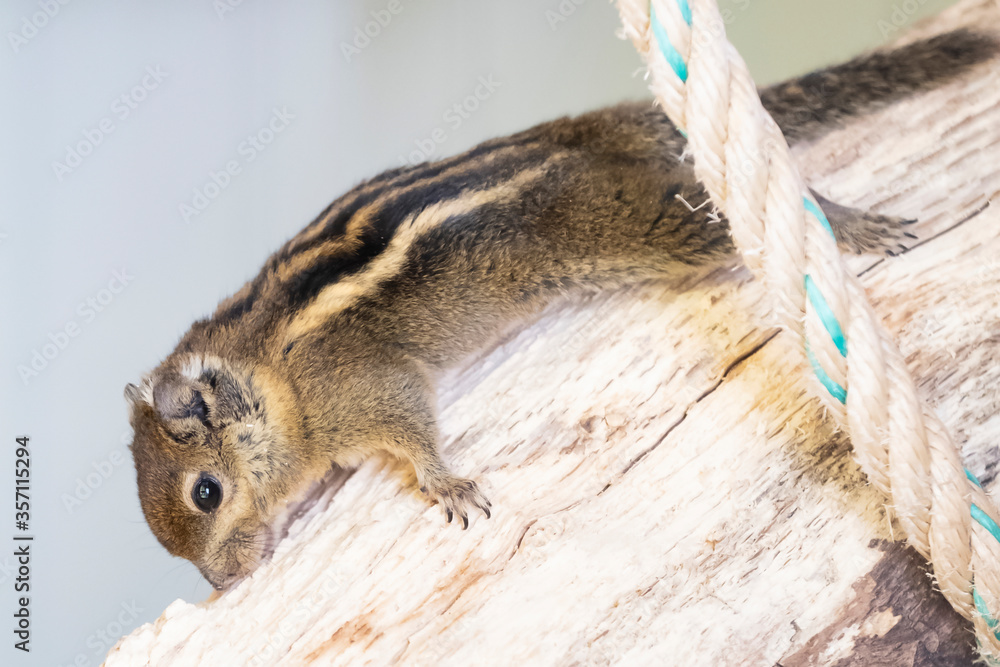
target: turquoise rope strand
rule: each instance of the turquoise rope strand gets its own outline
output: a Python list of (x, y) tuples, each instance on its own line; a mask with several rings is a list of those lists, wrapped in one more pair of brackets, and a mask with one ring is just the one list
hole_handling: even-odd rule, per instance
[(823, 212), (811, 198), (807, 197), (803, 197), (804, 205), (807, 211), (815, 217), (821, 224), (832, 238), (836, 237), (827, 218)]
[(681, 55), (671, 43), (661, 23), (656, 16), (651, 3), (650, 5), (650, 16), (652, 29), (662, 54), (667, 62), (681, 81), (686, 83), (688, 75), (687, 66)]
[[(971, 503), (971, 515), (973, 519), (989, 532), (1000, 543), (1000, 528), (979, 506)], [(982, 616), (988, 627), (993, 631), (996, 638), (1000, 641), (1000, 633), (997, 629), (1000, 622), (991, 615), (983, 599), (973, 587), (973, 600), (978, 613)], [(965, 468), (966, 477), (977, 487), (982, 489), (982, 485), (976, 476)]]
[(804, 280), (806, 293), (809, 300), (838, 350), (842, 357), (847, 357), (847, 343), (839, 323), (812, 277), (806, 273)]

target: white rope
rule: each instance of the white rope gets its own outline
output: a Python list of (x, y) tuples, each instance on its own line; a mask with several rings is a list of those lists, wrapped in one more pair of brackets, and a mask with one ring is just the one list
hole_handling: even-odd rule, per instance
[(774, 297), (776, 314), (793, 342), (807, 351), (827, 407), (850, 434), (856, 461), (877, 489), (883, 492), (910, 545), (931, 562), (939, 590), (959, 613), (972, 620), (982, 653), (1000, 658), (1000, 627), (994, 619), (1000, 617), (1000, 531), (996, 509), (975, 478), (963, 468), (960, 454), (940, 420), (919, 398), (902, 357), (875, 315), (857, 278), (847, 271), (824, 217), (803, 185), (780, 129), (763, 108), (746, 65), (725, 36), (724, 24), (713, 0), (669, 0), (617, 0), (626, 33), (642, 55), (651, 73), (651, 90), (670, 118), (687, 136), (695, 171), (717, 208), (728, 217), (734, 240), (750, 270), (764, 279)]

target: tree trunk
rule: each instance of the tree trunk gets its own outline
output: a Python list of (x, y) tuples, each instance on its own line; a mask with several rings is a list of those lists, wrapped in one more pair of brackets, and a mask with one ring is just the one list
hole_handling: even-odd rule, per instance
[[(445, 524), (439, 508), (428, 508), (403, 465), (373, 460), (332, 483), (281, 544), (274, 559), (236, 589), (209, 603), (173, 602), (157, 622), (140, 627), (111, 650), (106, 665), (297, 665), (313, 661), (338, 665), (613, 664), (718, 665), (967, 665), (975, 655), (971, 629), (932, 588), (928, 567), (911, 549), (895, 542), (882, 497), (869, 487), (850, 456), (849, 445), (807, 391), (801, 355), (766, 321), (767, 293), (736, 265), (704, 276), (641, 285), (553, 309), (446, 379), (439, 393), (444, 456), (457, 473), (478, 479), (493, 502), (493, 520), (476, 517), (467, 532)], [(981, 66), (954, 84), (877, 113), (798, 151), (804, 176), (817, 191), (838, 202), (922, 219), (914, 228), (921, 240), (900, 258), (850, 258), (925, 395), (963, 446), (967, 466), (990, 488), (995, 480), (1000, 429), (1000, 208), (988, 204), (1000, 191), (1000, 63)], [(997, 29), (1000, 17), (993, 2), (975, 1), (953, 7), (906, 39), (969, 25)]]

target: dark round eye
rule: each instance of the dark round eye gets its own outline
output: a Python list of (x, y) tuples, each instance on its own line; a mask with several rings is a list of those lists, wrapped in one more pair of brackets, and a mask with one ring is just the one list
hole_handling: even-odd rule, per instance
[(222, 489), (220, 483), (214, 477), (207, 475), (202, 475), (195, 484), (192, 490), (192, 498), (196, 506), (206, 513), (211, 512), (219, 506), (222, 498)]

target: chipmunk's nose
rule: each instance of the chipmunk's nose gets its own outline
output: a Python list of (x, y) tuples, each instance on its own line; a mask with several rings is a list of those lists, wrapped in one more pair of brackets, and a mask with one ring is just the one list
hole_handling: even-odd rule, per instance
[(241, 578), (240, 572), (236, 571), (226, 573), (214, 572), (199, 568), (199, 570), (203, 576), (210, 584), (214, 589), (221, 592), (227, 590)]

